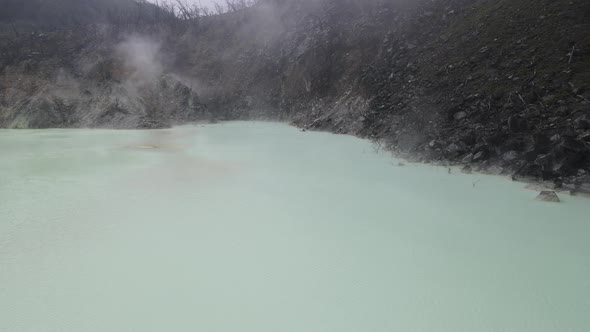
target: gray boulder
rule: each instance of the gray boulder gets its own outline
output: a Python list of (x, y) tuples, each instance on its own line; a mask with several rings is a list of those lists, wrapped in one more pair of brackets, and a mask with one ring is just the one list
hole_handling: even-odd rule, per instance
[(536, 198), (537, 200), (547, 202), (560, 202), (560, 200), (556, 192), (552, 191), (542, 191)]

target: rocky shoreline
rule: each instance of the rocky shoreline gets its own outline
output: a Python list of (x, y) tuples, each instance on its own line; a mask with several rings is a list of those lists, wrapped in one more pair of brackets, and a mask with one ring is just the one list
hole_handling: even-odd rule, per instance
[[(504, 163), (503, 165), (492, 164), (488, 161), (476, 162), (457, 161), (456, 159), (445, 159), (444, 157), (435, 159), (429, 159), (430, 154), (417, 154), (400, 149), (396, 146), (392, 145), (388, 145), (373, 138), (378, 150), (383, 149), (392, 153), (395, 157), (400, 158), (410, 163), (415, 163), (430, 164), (436, 166), (449, 168), (449, 172), (460, 172), (466, 174), (478, 173), (484, 175), (501, 176), (517, 182), (523, 183), (525, 189), (540, 192), (548, 191), (554, 193), (575, 196), (590, 197), (590, 178), (586, 172), (581, 172), (576, 176), (563, 177), (559, 176), (550, 179), (546, 179), (541, 176), (521, 176), (522, 166), (519, 169), (519, 164)], [(317, 122), (304, 123), (296, 121), (293, 125), (303, 131), (313, 130), (326, 131), (338, 134), (350, 134), (365, 139), (371, 139), (368, 137), (357, 134), (344, 132), (340, 130), (320, 129), (313, 129)]]

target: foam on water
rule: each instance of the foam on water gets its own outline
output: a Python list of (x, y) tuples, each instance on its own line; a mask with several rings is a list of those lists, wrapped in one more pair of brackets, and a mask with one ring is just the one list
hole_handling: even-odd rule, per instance
[(502, 178), (477, 175), (448, 174), (447, 169), (420, 165), (397, 166), (399, 161), (375, 152), (371, 143), (351, 137), (320, 133), (304, 133), (282, 124), (240, 122), (150, 131), (66, 130), (0, 131), (0, 331), (247, 331), (342, 332), (377, 331), (587, 331), (590, 324), (590, 201), (563, 196), (564, 204), (535, 202), (536, 193)]

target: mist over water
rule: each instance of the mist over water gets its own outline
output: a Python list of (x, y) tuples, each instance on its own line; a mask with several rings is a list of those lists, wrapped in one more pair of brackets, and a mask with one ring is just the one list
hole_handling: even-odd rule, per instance
[(320, 133), (303, 133), (284, 124), (238, 122), (150, 131), (70, 130), (0, 130), (0, 331), (253, 331), (339, 331), (585, 331), (590, 325), (590, 219), (590, 204), (584, 199), (562, 196), (563, 204), (535, 202), (536, 192), (522, 189), (523, 184), (481, 175), (448, 174), (447, 169), (420, 165), (398, 166), (399, 161), (386, 154), (376, 153), (371, 143), (351, 137)]

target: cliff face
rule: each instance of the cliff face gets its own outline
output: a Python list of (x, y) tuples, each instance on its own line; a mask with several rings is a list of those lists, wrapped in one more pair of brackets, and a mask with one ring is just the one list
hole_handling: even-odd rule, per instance
[(65, 30), (29, 33), (9, 41), (3, 53), (4, 64), (0, 80), (0, 126), (10, 128), (85, 127), (128, 128), (154, 128), (189, 122), (207, 116), (205, 106), (201, 104), (197, 95), (173, 73), (166, 70), (165, 62), (161, 57), (161, 44), (147, 37), (120, 31), (109, 26), (100, 25), (79, 30)]
[(174, 25), (166, 24), (115, 26), (106, 24), (23, 34), (4, 28), (5, 43), (0, 46), (0, 127), (98, 126), (103, 127), (157, 127), (201, 119), (272, 119), (292, 121), (301, 127), (348, 133), (383, 141), (392, 149), (423, 161), (463, 163), (470, 169), (513, 175), (517, 179), (539, 179), (570, 185), (579, 190), (590, 180), (590, 26), (590, 5), (584, 0), (560, 1), (538, 0), (490, 0), (384, 1), (324, 0), (286, 1), (268, 0), (246, 10)]

